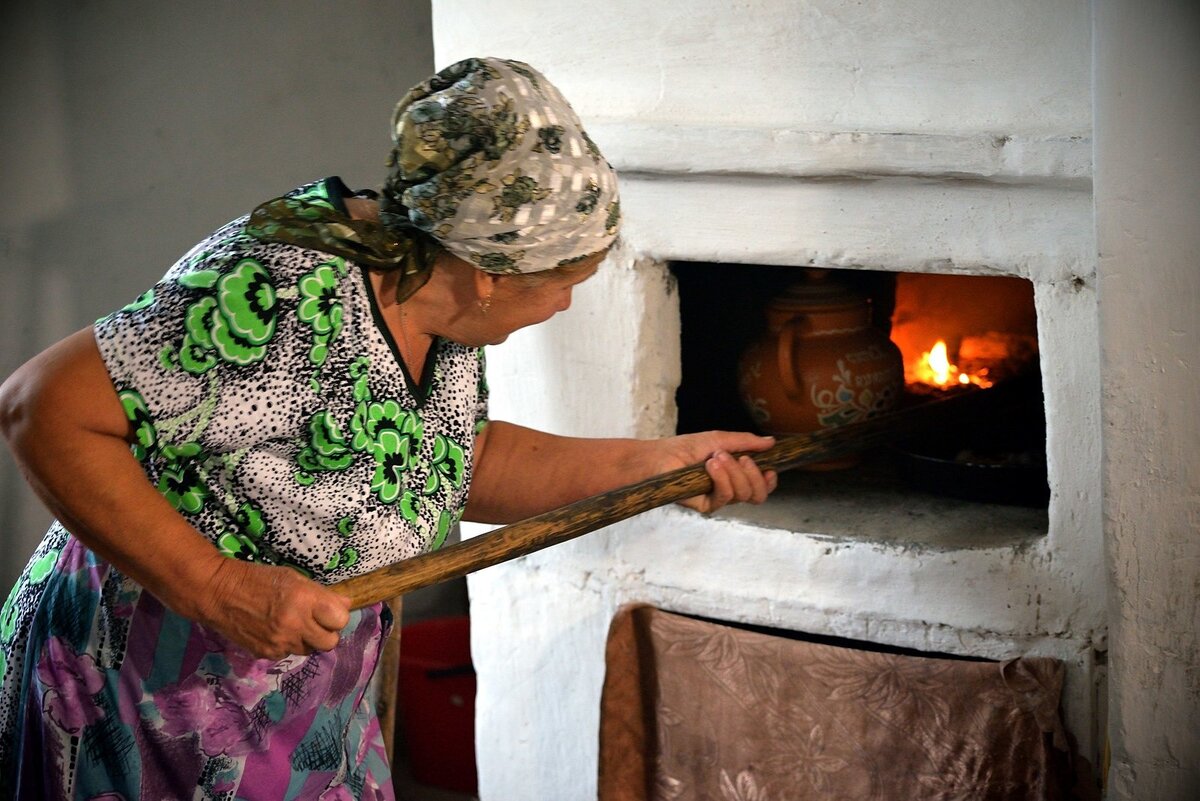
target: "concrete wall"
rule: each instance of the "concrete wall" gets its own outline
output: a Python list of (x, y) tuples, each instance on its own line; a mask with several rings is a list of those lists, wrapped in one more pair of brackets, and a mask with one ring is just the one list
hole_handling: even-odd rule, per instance
[[(263, 200), (314, 178), (340, 173), (353, 186), (376, 186), (382, 180), (391, 108), (407, 88), (430, 73), (433, 60), (429, 4), (423, 0), (285, 1), (166, 3), (143, 0), (40, 0), (34, 3), (4, 3), (0, 12), (0, 175), (5, 189), (0, 202), (0, 370), (4, 376), (43, 347), (136, 297), (201, 236)], [(6, 451), (0, 459), (0, 582), (6, 589), (43, 533), (48, 517), (25, 486)]]
[(1200, 448), (1200, 148), (1200, 6), (1167, 0), (1096, 0), (1095, 5), (1095, 192), (1103, 388), (1103, 456), (1105, 532), (1109, 564), (1111, 800), (1181, 801), (1200, 797)]

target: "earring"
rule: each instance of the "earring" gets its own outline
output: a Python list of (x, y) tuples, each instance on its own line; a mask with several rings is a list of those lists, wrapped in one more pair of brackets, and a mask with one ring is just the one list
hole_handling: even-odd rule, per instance
[(490, 293), (483, 299), (477, 302), (482, 314), (487, 314), (490, 308), (492, 300), (492, 296)]

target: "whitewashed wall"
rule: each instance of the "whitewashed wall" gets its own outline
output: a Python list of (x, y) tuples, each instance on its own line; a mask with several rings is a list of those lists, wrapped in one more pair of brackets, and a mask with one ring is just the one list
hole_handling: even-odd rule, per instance
[[(35, 3), (3, 3), (0, 14), (0, 170), (5, 188), (0, 203), (0, 371), (3, 377), (42, 348), (138, 296), (203, 235), (261, 201), (314, 178), (340, 173), (352, 185), (375, 186), (381, 183), (388, 147), (390, 109), (409, 86), (429, 75), (433, 61), (429, 6), (421, 1), (360, 0), (335, 6), (319, 0), (257, 0), (253, 3), (165, 3), (142, 0), (41, 0)], [(6, 449), (0, 448), (0, 583), (6, 592), (45, 529), (48, 516), (21, 479)]]
[[(626, 122), (834, 131), (953, 133), (975, 131), (1024, 136), (1086, 134), (1090, 131), (1089, 60), (1080, 58), (1090, 47), (1086, 2), (1074, 0), (1034, 3), (1023, 0), (970, 1), (912, 0), (902, 3), (764, 0), (736, 3), (713, 0), (649, 3), (620, 0), (589, 6), (540, 0), (512, 0), (500, 15), (486, 0), (460, 0), (434, 4), (435, 49), (438, 66), (472, 55), (519, 57), (553, 71), (555, 82), (594, 119), (616, 118)], [(621, 81), (621, 91), (613, 91), (614, 79)]]
[(1200, 799), (1200, 455), (1200, 151), (1197, 147), (1200, 115), (1200, 6), (1194, 3), (1099, 0), (1096, 4), (1096, 214), (1103, 383), (1105, 528), (1111, 580), (1108, 603), (1111, 638), (1111, 738), (1113, 746), (1110, 799)]

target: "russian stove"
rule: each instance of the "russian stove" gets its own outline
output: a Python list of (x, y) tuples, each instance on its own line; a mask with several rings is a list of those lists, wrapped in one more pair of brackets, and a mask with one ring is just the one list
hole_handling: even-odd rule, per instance
[(1097, 761), (1105, 723), (1105, 585), (1100, 457), (1100, 365), (1092, 191), (1091, 20), (1088, 1), (978, 0), (863, 4), (841, 0), (728, 2), (567, 4), (509, 3), (501, 15), (479, 0), (434, 5), (435, 50), (439, 67), (475, 54), (522, 59), (541, 69), (572, 101), (593, 138), (622, 176), (623, 236), (597, 276), (577, 291), (573, 309), (489, 351), (492, 416), (569, 435), (658, 437), (675, 433), (682, 344), (677, 279), (693, 263), (724, 264), (737, 282), (739, 265), (1013, 277), (1032, 283), (1045, 411), (1049, 503), (1031, 511), (941, 504), (901, 493), (839, 505), (783, 491), (761, 508), (733, 508), (708, 518), (679, 507), (661, 509), (561, 546), (470, 576), (472, 647), (478, 678), (477, 744), (482, 798), (595, 798), (598, 720), (607, 627), (617, 607), (634, 600), (705, 617), (925, 651), (1003, 659), (1019, 655), (1052, 656), (1067, 663), (1064, 716), (1084, 755)]

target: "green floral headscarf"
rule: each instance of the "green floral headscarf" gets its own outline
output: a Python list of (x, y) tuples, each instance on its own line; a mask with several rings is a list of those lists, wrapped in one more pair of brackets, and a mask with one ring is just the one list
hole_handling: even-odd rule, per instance
[(620, 216), (616, 174), (587, 134), (566, 99), (544, 76), (523, 62), (488, 58), (459, 61), (407, 92), (393, 114), (393, 149), (387, 165), (390, 169), (380, 197), (380, 222), (353, 220), (323, 198), (283, 197), (261, 205), (252, 214), (249, 231), (263, 239), (284, 241), (333, 252), (374, 267), (404, 270), (399, 293), (402, 299), (418, 289), (427, 278), (437, 246), (491, 273), (535, 273), (587, 258), (606, 249), (616, 237)]

